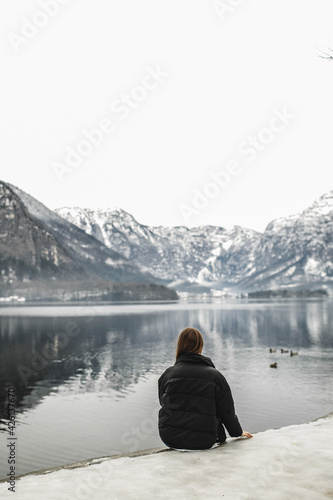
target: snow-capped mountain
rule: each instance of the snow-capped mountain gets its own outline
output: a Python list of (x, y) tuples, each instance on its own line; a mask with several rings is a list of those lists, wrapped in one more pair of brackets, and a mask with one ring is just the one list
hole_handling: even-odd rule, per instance
[[(12, 288), (15, 292), (20, 287), (26, 288), (30, 286), (30, 290), (44, 287), (49, 295), (56, 289), (59, 282), (64, 283), (62, 290), (96, 289), (95, 296), (102, 294), (99, 288), (103, 288), (103, 293), (121, 296), (122, 289), (119, 284), (111, 291), (106, 283), (131, 283), (136, 297), (141, 293), (138, 284), (146, 284), (144, 295), (150, 298), (159, 291), (149, 285), (158, 285), (162, 283), (147, 270), (115, 251), (81, 229), (58, 215), (17, 187), (0, 181), (0, 277), (1, 291), (6, 290), (6, 297)], [(130, 295), (129, 284), (122, 288)]]
[(244, 287), (267, 288), (279, 286), (305, 285), (312, 286), (327, 284), (332, 286), (333, 282), (333, 191), (330, 191), (319, 198), (308, 208), (298, 214), (272, 221), (261, 236), (256, 249), (251, 276), (246, 276), (240, 283)]
[(73, 208), (56, 209), (56, 213), (102, 241), (107, 246), (126, 256), (130, 260), (149, 269), (154, 276), (169, 281), (171, 286), (180, 290), (192, 286), (211, 287), (213, 283), (223, 282), (224, 286), (236, 284), (246, 272), (251, 252), (258, 239), (259, 233), (236, 226), (229, 231), (221, 227), (207, 226), (202, 226), (190, 229), (182, 226), (176, 227), (154, 227), (142, 225), (135, 220), (133, 216), (121, 209), (111, 210), (96, 210)]
[(236, 226), (228, 230), (221, 227), (209, 226), (201, 226), (190, 229), (182, 226), (176, 227), (152, 227), (138, 223), (133, 216), (121, 209), (97, 210), (64, 207), (56, 210), (57, 214), (94, 236), (110, 248), (125, 256), (133, 262), (150, 270), (153, 275), (161, 279), (170, 280), (170, 285), (179, 290), (233, 289), (243, 291), (291, 286), (311, 287), (324, 284), (333, 285), (333, 244), (332, 240), (333, 208), (333, 190), (314, 202), (312, 206), (298, 214), (272, 221), (263, 233)]
[[(312, 288), (319, 287), (333, 287), (333, 191), (328, 192), (299, 214), (272, 221), (263, 233), (236, 226), (230, 229), (212, 226), (186, 227), (154, 227), (141, 224), (131, 215), (121, 209), (97, 210), (78, 208), (63, 208), (52, 211), (20, 189), (0, 181), (0, 282), (2, 286), (14, 287), (15, 283), (25, 284), (41, 279), (55, 289), (58, 282), (79, 283), (85, 282), (85, 289), (90, 290), (98, 297), (102, 288), (105, 297), (109, 292), (109, 284), (132, 282), (159, 285), (166, 285), (179, 291), (209, 292), (211, 289), (242, 292), (290, 287)], [(145, 297), (153, 298), (157, 291), (146, 286)], [(133, 290), (140, 291), (136, 286), (127, 286), (126, 293), (133, 297)], [(121, 296), (120, 287), (112, 293)], [(163, 298), (173, 298), (166, 295), (162, 292)]]

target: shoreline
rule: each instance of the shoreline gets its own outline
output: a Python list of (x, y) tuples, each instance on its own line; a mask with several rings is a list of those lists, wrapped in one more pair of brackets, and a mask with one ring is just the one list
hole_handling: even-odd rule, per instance
[[(18, 480), (24, 477), (32, 475), (43, 475), (67, 469), (71, 470), (101, 463), (107, 460), (113, 460), (125, 458), (134, 458), (142, 456), (159, 454), (157, 453), (176, 451), (162, 445), (161, 447), (149, 448), (136, 451), (98, 457), (94, 457), (79, 461), (55, 466), (53, 466), (28, 472), (15, 476), (15, 480)], [(291, 424), (287, 426), (276, 428), (267, 429), (253, 434), (254, 438), (258, 434), (262, 434), (266, 432), (274, 431), (294, 426), (303, 426), (324, 419), (332, 417), (333, 419), (333, 411), (328, 414), (305, 423), (299, 424)], [(242, 439), (240, 438), (231, 438), (227, 438), (227, 443), (233, 440)], [(3, 479), (0, 479), (0, 484), (7, 482), (7, 478)], [(200, 450), (203, 451), (211, 451), (209, 450)]]
[[(15, 478), (15, 498), (25, 500), (68, 500), (89, 498), (93, 500), (150, 499), (154, 498), (169, 499), (177, 497), (189, 500), (208, 498), (222, 498), (226, 500), (266, 500), (302, 498), (302, 500), (333, 499), (333, 481), (331, 471), (333, 452), (329, 437), (333, 435), (333, 412), (309, 422), (304, 424), (297, 424), (259, 432), (251, 439), (241, 438), (228, 438), (226, 442), (213, 449), (189, 452), (180, 452), (164, 447), (153, 448), (115, 455), (89, 459), (74, 463), (51, 467), (23, 474)], [(8, 491), (9, 482), (4, 478), (0, 483), (0, 495), (3, 500), (11, 498), (13, 491)]]
[[(164, 452), (169, 452), (173, 450), (165, 447), (157, 447), (155, 448), (150, 448), (136, 451), (132, 452), (126, 452), (118, 454), (113, 455), (89, 458), (78, 462), (74, 462), (56, 466), (53, 466), (25, 473), (15, 476), (15, 480), (19, 480), (22, 478), (33, 475), (44, 475), (55, 472), (63, 470), (70, 470), (87, 467), (91, 465), (95, 465), (100, 464), (107, 460), (115, 460), (125, 458), (134, 458), (148, 455), (152, 455)], [(6, 478), (0, 480), (0, 485), (7, 482)]]
[(95, 317), (121, 313), (128, 314), (132, 314), (136, 312), (136, 308), (144, 308), (145, 312), (155, 311), (156, 307), (161, 308), (166, 311), (172, 311), (181, 309), (186, 310), (190, 310), (197, 309), (198, 304), (206, 309), (214, 309), (218, 306), (223, 309), (250, 309), (255, 305), (272, 308), (278, 304), (310, 302), (333, 302), (333, 297), (283, 298), (250, 299), (236, 298), (232, 298), (224, 299), (211, 297), (204, 300), (201, 298), (197, 300), (191, 299), (187, 299), (151, 301), (101, 302), (67, 302), (39, 303), (35, 302), (21, 303), (0, 303), (0, 317), (16, 316), (37, 317), (62, 316), (85, 317), (83, 316)]

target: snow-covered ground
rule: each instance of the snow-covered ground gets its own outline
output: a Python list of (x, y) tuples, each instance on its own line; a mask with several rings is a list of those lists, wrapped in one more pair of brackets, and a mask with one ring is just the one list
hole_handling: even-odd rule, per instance
[(333, 449), (332, 445), (333, 431), (333, 413), (328, 416), (307, 424), (294, 425), (275, 430), (270, 430), (255, 434), (252, 439), (240, 438), (229, 438), (225, 444), (214, 449), (196, 452), (182, 452), (158, 449), (151, 450), (146, 454), (116, 458), (107, 458), (91, 460), (74, 466), (41, 474), (30, 474), (16, 481), (16, 490), (15, 494), (8, 490), (8, 483), (0, 483), (0, 499), (31, 500), (130, 500), (169, 499), (196, 500), (216, 499), (233, 500), (317, 500), (333, 498)]

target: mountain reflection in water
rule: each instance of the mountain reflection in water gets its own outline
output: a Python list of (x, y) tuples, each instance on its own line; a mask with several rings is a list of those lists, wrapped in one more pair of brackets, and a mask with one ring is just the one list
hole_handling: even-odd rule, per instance
[[(211, 356), (216, 366), (223, 364), (228, 349), (233, 348), (280, 346), (295, 349), (302, 349), (316, 346), (324, 349), (333, 347), (332, 322), (332, 307), (329, 301), (292, 301), (272, 304), (261, 303), (249, 308), (218, 306), (210, 308), (198, 304), (195, 309), (178, 309), (138, 314), (99, 316), (95, 315), (64, 317), (51, 316), (53, 308), (49, 308), (50, 317), (0, 316), (0, 378), (2, 387), (15, 386), (17, 395), (17, 405), (28, 407), (36, 404), (50, 391), (74, 377), (77, 381), (76, 390), (86, 392), (112, 389), (121, 395), (128, 386), (135, 384), (148, 372), (159, 372), (165, 365), (173, 364), (176, 340), (181, 330), (188, 325), (198, 328), (204, 335), (206, 355)], [(43, 380), (42, 392), (33, 390), (37, 382)], [(3, 411), (6, 395), (1, 391), (0, 402)]]

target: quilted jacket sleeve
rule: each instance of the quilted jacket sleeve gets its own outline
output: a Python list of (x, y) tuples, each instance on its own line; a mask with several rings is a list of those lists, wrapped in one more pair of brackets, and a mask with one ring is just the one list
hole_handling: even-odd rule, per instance
[(216, 388), (216, 408), (217, 416), (225, 426), (228, 432), (231, 437), (237, 437), (242, 435), (242, 428), (240, 424), (237, 416), (235, 412), (234, 403), (230, 387), (224, 377), (221, 374), (221, 378), (218, 380)]

